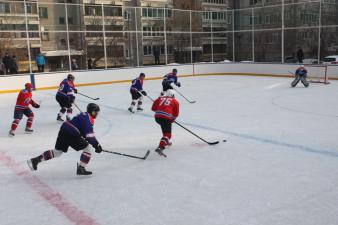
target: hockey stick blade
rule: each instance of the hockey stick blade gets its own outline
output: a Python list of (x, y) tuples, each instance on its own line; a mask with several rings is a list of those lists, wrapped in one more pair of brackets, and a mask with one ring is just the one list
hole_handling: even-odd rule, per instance
[(132, 155), (122, 153), (118, 152), (111, 151), (107, 150), (102, 150), (102, 152), (104, 152), (118, 155), (126, 157), (134, 158), (139, 159), (145, 160), (148, 156), (150, 152), (149, 149), (147, 152), (145, 156), (144, 157), (140, 157)]
[(143, 158), (143, 160), (146, 160), (150, 153), (150, 150), (148, 150)]
[(196, 103), (196, 101), (189, 101), (189, 103), (194, 104), (192, 103)]
[(87, 95), (83, 94), (79, 92), (76, 93), (80, 95), (81, 95), (87, 98), (94, 100), (98, 100), (101, 98), (94, 98)]
[(219, 141), (214, 141), (216, 142), (206, 142), (210, 145), (214, 145), (219, 144)]

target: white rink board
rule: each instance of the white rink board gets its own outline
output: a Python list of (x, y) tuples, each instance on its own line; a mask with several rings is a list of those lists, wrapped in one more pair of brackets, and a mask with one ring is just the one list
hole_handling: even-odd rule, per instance
[[(295, 71), (298, 67), (298, 65), (288, 64), (269, 64), (247, 63), (204, 63), (200, 64), (177, 65), (169, 66), (146, 67), (132, 68), (124, 68), (108, 70), (98, 70), (78, 72), (72, 72), (76, 78), (76, 84), (91, 84), (96, 83), (129, 80), (133, 79), (139, 75), (139, 73), (144, 72), (148, 78), (160, 78), (171, 71), (174, 68), (178, 68), (178, 75), (220, 74), (228, 75), (230, 74), (241, 75), (239, 74), (248, 75), (288, 76), (290, 76), (289, 71)], [(58, 86), (61, 81), (66, 77), (68, 73), (48, 73), (44, 74), (39, 74), (35, 75), (36, 88), (45, 88)], [(23, 76), (4, 77), (0, 77), (0, 91), (13, 90), (17, 90), (22, 88), (24, 83), (30, 82), (30, 75), (21, 75)], [(328, 72), (329, 78), (338, 78), (338, 66), (328, 66)], [(316, 67), (308, 67), (309, 75), (318, 73)]]

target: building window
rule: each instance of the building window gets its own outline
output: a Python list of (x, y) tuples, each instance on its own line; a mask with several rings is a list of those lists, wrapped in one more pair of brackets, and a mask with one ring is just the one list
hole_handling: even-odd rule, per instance
[(30, 14), (32, 13), (32, 5), (31, 4), (27, 4), (26, 7), (27, 13)]
[(41, 37), (42, 41), (49, 41), (49, 33), (47, 32), (42, 32), (42, 36)]
[(250, 5), (254, 5), (259, 4), (263, 1), (261, 0), (250, 0)]
[(61, 39), (60, 42), (61, 46), (64, 47), (67, 45), (66, 40), (65, 39)]
[(142, 16), (147, 18), (160, 19), (165, 17), (163, 16), (170, 17), (172, 16), (172, 11), (169, 9), (165, 9), (165, 10), (161, 8), (143, 8), (142, 11)]
[(149, 55), (147, 56), (152, 55), (152, 46), (144, 46), (144, 56), (146, 56)]
[(59, 17), (59, 24), (65, 24), (65, 18), (63, 17)]
[(68, 24), (74, 24), (74, 21), (72, 17), (68, 17)]
[(10, 13), (10, 7), (9, 3), (0, 3), (0, 13)]
[(47, 19), (48, 17), (48, 11), (47, 7), (39, 7), (39, 15), (40, 19), (43, 18), (43, 19)]

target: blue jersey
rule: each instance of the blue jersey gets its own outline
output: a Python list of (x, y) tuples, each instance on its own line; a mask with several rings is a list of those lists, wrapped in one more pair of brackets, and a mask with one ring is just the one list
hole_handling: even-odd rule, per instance
[(171, 85), (169, 84), (173, 83), (177, 84), (178, 79), (176, 75), (177, 74), (172, 73), (168, 73), (170, 74), (165, 75), (163, 79), (162, 84), (164, 84)]
[(295, 74), (301, 76), (306, 76), (307, 74), (307, 70), (305, 69), (300, 68), (296, 70)]
[(67, 121), (63, 123), (60, 129), (61, 129), (67, 132), (68, 134), (76, 136), (80, 135), (88, 141), (94, 147), (98, 145), (98, 142), (96, 138), (93, 130), (94, 120), (87, 112), (83, 112), (85, 113), (81, 113), (74, 117), (71, 121)]
[(143, 89), (143, 80), (139, 79), (141, 78), (137, 78), (133, 80), (132, 79), (132, 84), (130, 90), (131, 91), (137, 91), (135, 92), (139, 91), (142, 91)]
[(64, 79), (60, 84), (60, 86), (58, 90), (57, 95), (69, 96), (73, 96), (74, 95), (74, 91), (75, 87), (73, 82), (67, 79)]

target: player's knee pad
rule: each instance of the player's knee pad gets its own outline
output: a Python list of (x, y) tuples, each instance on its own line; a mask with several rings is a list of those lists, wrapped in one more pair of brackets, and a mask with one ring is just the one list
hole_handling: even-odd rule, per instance
[(67, 109), (64, 107), (63, 108), (62, 107), (60, 111), (63, 115), (65, 113)]
[(131, 104), (132, 106), (133, 104), (133, 106), (137, 104), (137, 100), (133, 100)]
[(58, 150), (52, 149), (54, 150), (49, 150), (45, 151), (42, 155), (42, 160), (45, 161), (49, 160), (56, 157), (60, 157), (62, 153), (63, 152)]
[(164, 133), (164, 137), (166, 137), (170, 140), (172, 136), (171, 133)]
[(27, 119), (31, 119), (31, 121), (34, 117), (35, 116), (33, 112), (31, 111), (30, 111), (26, 114), (25, 115), (29, 118)]
[(54, 156), (55, 157), (60, 157), (63, 153), (63, 151), (58, 150), (54, 149), (53, 151), (52, 149)]
[(84, 149), (83, 150), (83, 151), (80, 157), (80, 163), (83, 167), (84, 166), (89, 162), (91, 158), (92, 147), (93, 146), (89, 145)]
[(18, 119), (16, 119), (12, 122), (11, 129), (11, 130), (15, 130), (20, 122), (22, 120)]
[(18, 125), (20, 123), (21, 119), (16, 119), (13, 121), (13, 125), (14, 124)]

